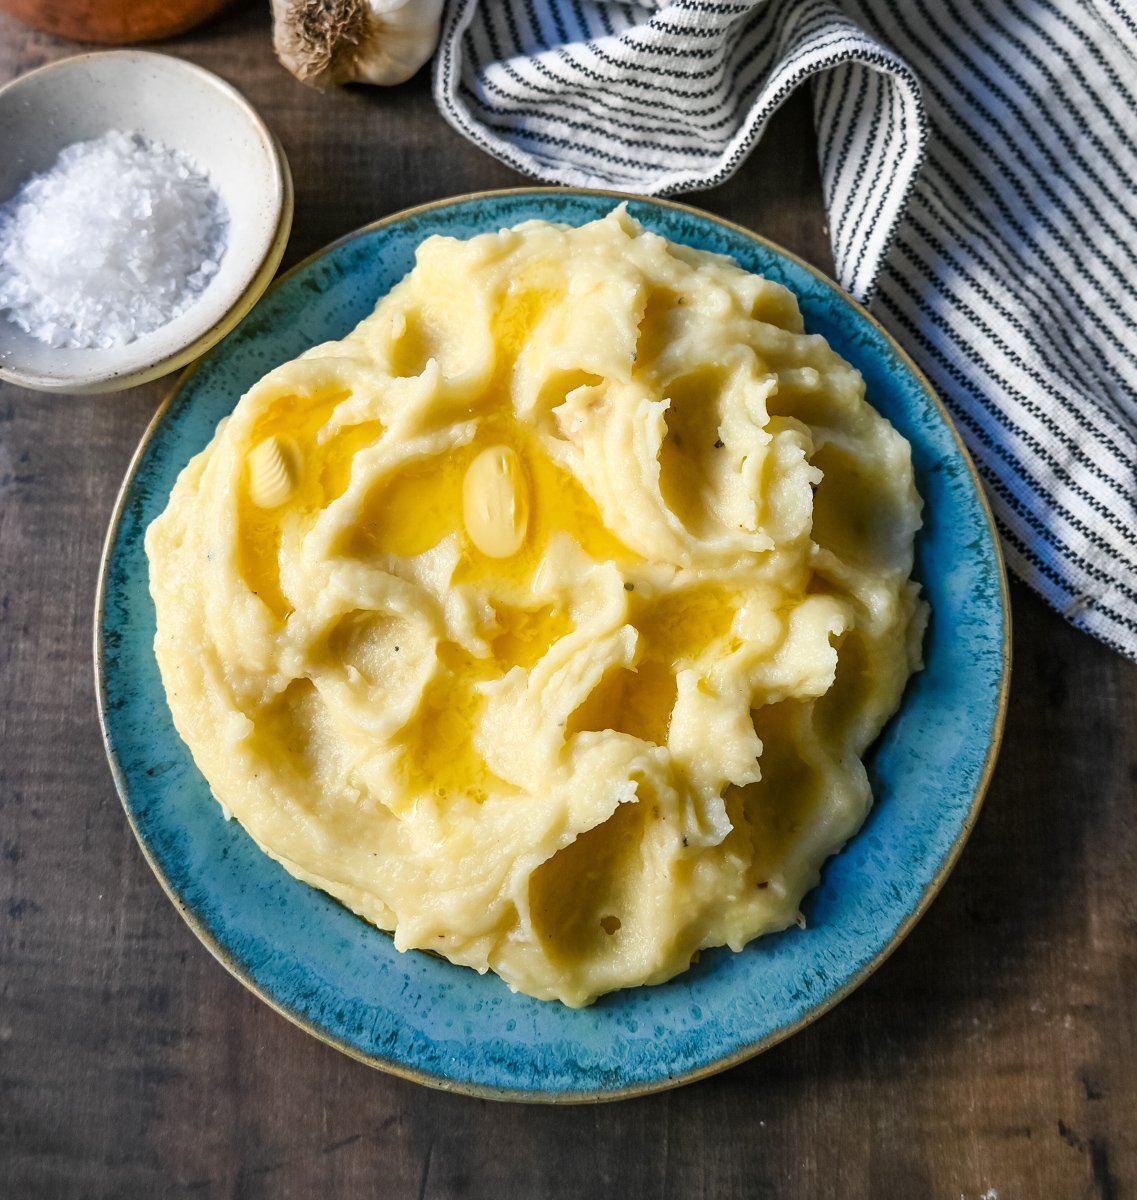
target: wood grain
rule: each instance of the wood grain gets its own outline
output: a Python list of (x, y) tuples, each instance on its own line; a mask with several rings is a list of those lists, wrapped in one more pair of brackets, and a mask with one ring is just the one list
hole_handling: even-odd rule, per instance
[[(154, 881), (127, 827), (104, 760), (95, 714), (90, 647), (93, 598), (102, 537), (127, 460), (166, 386), (161, 383), (106, 398), (48, 398), (0, 384), (0, 1197), (29, 1198), (406, 1196), (522, 1198), (607, 1196), (718, 1200), (747, 1197), (1123, 1200), (1137, 1195), (1137, 806), (1137, 668), (1072, 630), (1020, 586), (1013, 587), (1016, 670), (1004, 752), (980, 822), (946, 889), (905, 944), (861, 989), (821, 1021), (747, 1065), (672, 1093), (606, 1106), (554, 1109), (490, 1103), (438, 1093), (373, 1071), (318, 1043), (247, 993), (199, 945)], [(296, 178), (297, 210), (286, 266), (361, 224), (408, 205), (464, 191), (525, 182), (457, 137), (436, 114), (424, 75), (404, 87), (320, 96), (299, 85), (272, 60), (266, 8), (245, 6), (161, 48), (211, 68), (244, 90), (282, 138)], [(808, 101), (796, 96), (780, 114), (763, 145), (730, 184), (693, 198), (697, 204), (759, 230), (822, 266), (828, 265)], [(80, 49), (0, 17), (0, 81)]]

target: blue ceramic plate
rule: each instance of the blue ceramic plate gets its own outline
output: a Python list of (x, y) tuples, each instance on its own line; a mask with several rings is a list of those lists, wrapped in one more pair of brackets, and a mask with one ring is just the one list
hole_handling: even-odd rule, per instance
[(634, 199), (628, 208), (645, 226), (683, 244), (730, 255), (746, 268), (787, 284), (799, 298), (807, 324), (864, 373), (870, 399), (911, 442), (927, 522), (918, 540), (917, 571), (933, 608), (924, 671), (917, 675), (870, 759), (877, 803), (863, 831), (826, 867), (821, 885), (804, 904), (808, 928), (759, 939), (743, 952), (714, 951), (670, 984), (616, 993), (581, 1011), (512, 994), (502, 982), (421, 953), (398, 954), (391, 940), (265, 857), (236, 823), (226, 821), (172, 725), (152, 649), (155, 622), (143, 545), (144, 529), (163, 508), (176, 477), (246, 390), (266, 372), (314, 344), (345, 335), (412, 266), (416, 245), (435, 232), (464, 238), (538, 217), (576, 225), (606, 214), (621, 196), (528, 188), (443, 201), (388, 218), (334, 244), (282, 279), (231, 334), (184, 376), (152, 424), (129, 471), (108, 536), (96, 615), (96, 664), (100, 710), (111, 767), (131, 824), (158, 878), (199, 937), (234, 974), (276, 1009), (325, 1041), (375, 1066), (436, 1086), (490, 1097), (550, 1101), (609, 1099), (660, 1089), (703, 1076), (752, 1056), (816, 1018), (860, 983), (901, 940), (941, 886), (975, 820), (1000, 738), (1008, 679), (1009, 631), (1004, 571), (992, 522), (972, 466), (940, 403), (904, 353), (842, 290), (799, 260), (741, 228), (675, 204)]

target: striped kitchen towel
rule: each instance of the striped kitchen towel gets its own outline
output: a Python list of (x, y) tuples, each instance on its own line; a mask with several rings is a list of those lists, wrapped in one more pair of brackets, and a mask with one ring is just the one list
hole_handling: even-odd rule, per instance
[(1071, 621), (1132, 658), (1137, 657), (1137, 25), (1129, 0), (457, 0), (449, 0), (435, 71), (435, 97), (445, 117), (475, 143), (526, 174), (549, 181), (656, 195), (711, 187), (732, 175), (751, 152), (777, 105), (802, 82), (812, 87), (821, 171), (838, 278), (906, 345), (953, 412), (988, 489), (1011, 568)]

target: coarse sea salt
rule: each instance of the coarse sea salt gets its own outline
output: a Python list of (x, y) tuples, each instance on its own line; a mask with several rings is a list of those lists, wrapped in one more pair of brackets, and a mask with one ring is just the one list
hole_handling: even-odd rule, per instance
[(15, 195), (0, 207), (0, 311), (27, 333), (54, 347), (107, 349), (123, 345), (162, 326), (189, 308), (217, 273), (228, 240), (228, 212), (218, 191), (190, 157), (132, 132), (111, 131), (98, 138), (68, 145), (50, 169), (27, 180)]

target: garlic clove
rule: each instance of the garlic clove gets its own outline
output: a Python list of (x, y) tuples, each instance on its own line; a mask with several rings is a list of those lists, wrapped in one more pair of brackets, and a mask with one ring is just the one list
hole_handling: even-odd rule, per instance
[(529, 518), (528, 486), (518, 455), (509, 446), (495, 445), (481, 452), (468, 467), (463, 482), (463, 522), (470, 540), (479, 551), (487, 557), (504, 559), (512, 556), (520, 549), (525, 539)]
[(274, 49), (281, 63), (303, 82), (320, 89), (355, 82), (389, 85), (407, 81), (432, 55), (439, 39), (443, 0), (272, 0)]

